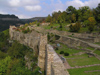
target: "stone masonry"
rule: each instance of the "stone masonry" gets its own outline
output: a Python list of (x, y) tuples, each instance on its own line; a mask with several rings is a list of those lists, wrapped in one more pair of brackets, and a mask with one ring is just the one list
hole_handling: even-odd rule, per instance
[(41, 69), (43, 72), (45, 68), (45, 60), (46, 56), (45, 55), (47, 44), (47, 35), (43, 35), (40, 37), (39, 50), (38, 63), (38, 65)]
[(37, 52), (35, 54), (39, 55), (38, 56), (38, 65), (41, 69), (42, 71), (45, 70), (46, 70), (46, 75), (69, 75), (68, 70), (67, 72), (67, 68), (66, 70), (65, 68), (62, 61), (61, 60), (54, 50), (52, 46), (48, 45), (47, 44), (47, 35), (44, 35), (35, 31), (33, 31), (30, 33), (25, 34), (21, 32), (14, 30), (17, 28), (14, 26), (10, 26), (9, 32), (10, 36), (10, 37), (12, 40), (16, 40), (20, 42), (20, 43), (28, 46), (34, 50), (34, 52)]

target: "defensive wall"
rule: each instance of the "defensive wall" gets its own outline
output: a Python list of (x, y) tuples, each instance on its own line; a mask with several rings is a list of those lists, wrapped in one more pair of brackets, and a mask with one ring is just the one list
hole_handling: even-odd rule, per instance
[(46, 34), (42, 34), (35, 31), (30, 32), (32, 33), (27, 33), (25, 34), (21, 32), (14, 30), (17, 28), (14, 26), (10, 26), (9, 31), (11, 41), (12, 40), (16, 40), (20, 42), (20, 43), (28, 46), (33, 49), (36, 55), (38, 55), (38, 65), (41, 69), (43, 71), (45, 70), (46, 71), (46, 75), (69, 75), (68, 70), (67, 72), (67, 68), (66, 70), (65, 68), (62, 61), (55, 51), (54, 50), (52, 46), (47, 43), (47, 36)]

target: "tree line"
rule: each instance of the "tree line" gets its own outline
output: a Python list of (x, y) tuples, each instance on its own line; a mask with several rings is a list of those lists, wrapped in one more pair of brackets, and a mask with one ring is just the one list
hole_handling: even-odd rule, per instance
[(79, 7), (79, 9), (74, 8), (76, 7), (70, 6), (64, 11), (62, 12), (60, 11), (51, 13), (53, 14), (51, 15), (49, 14), (46, 20), (46, 22), (55, 23), (59, 23), (61, 26), (61, 24), (66, 22), (71, 23), (77, 23), (75, 25), (71, 25), (70, 27), (71, 31), (76, 31), (77, 32), (79, 28), (80, 30), (81, 25), (83, 27), (88, 27), (88, 29), (91, 33), (94, 29), (96, 25), (97, 29), (98, 28), (100, 27), (100, 2), (96, 8), (90, 9), (90, 7), (88, 6)]

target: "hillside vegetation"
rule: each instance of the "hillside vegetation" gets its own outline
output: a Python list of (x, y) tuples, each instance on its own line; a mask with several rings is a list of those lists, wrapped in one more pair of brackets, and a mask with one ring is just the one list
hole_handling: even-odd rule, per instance
[[(0, 33), (0, 75), (40, 75), (40, 73), (38, 71), (41, 69), (36, 65), (37, 63), (37, 56), (34, 56), (34, 51), (30, 48), (29, 47), (19, 43), (16, 41), (11, 41), (9, 38), (9, 30), (6, 30)], [(28, 69), (28, 65), (27, 67), (26, 62), (29, 62), (25, 60), (25, 56), (27, 56), (29, 60), (29, 61), (33, 62), (31, 63), (31, 67), (32, 68)]]
[[(55, 29), (63, 31), (78, 32), (100, 32), (100, 2), (97, 7), (92, 9), (89, 8), (91, 7), (85, 6), (81, 7), (78, 9), (74, 8), (76, 7), (70, 6), (65, 10), (67, 11), (60, 12), (62, 11), (54, 12), (51, 14), (53, 15), (48, 15), (47, 20), (46, 18), (46, 22), (50, 22), (51, 23), (50, 25), (45, 27), (47, 29)], [(59, 25), (56, 25), (57, 24)]]

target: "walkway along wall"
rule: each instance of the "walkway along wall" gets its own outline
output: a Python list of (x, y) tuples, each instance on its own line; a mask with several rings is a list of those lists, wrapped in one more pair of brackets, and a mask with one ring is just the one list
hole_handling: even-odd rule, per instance
[(47, 35), (44, 35), (35, 31), (33, 31), (30, 33), (25, 34), (21, 32), (17, 31), (15, 31), (16, 27), (14, 26), (10, 26), (9, 32), (10, 36), (10, 37), (12, 40), (16, 40), (20, 42), (20, 43), (28, 46), (34, 50), (36, 55), (37, 53), (38, 55), (38, 65), (41, 69), (42, 71), (45, 70), (46, 70), (46, 75), (69, 75), (69, 74), (65, 68), (62, 61), (61, 60), (54, 50), (53, 47), (47, 44)]

